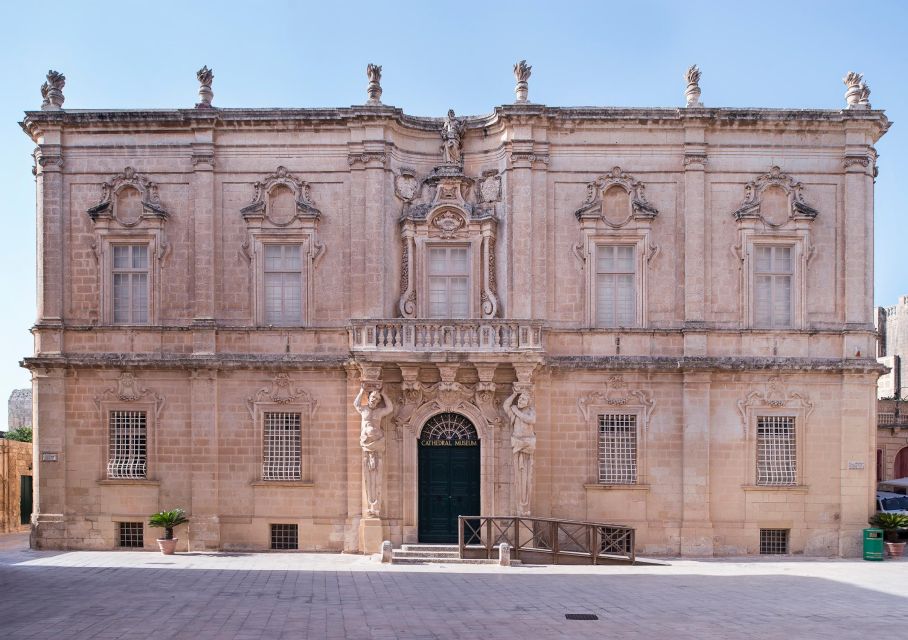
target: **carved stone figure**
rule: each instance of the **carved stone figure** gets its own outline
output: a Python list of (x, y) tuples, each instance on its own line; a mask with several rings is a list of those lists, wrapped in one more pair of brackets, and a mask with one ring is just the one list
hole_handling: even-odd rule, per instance
[(65, 85), (65, 76), (54, 70), (49, 70), (46, 77), (47, 81), (41, 85), (41, 93), (43, 100), (41, 110), (54, 110), (61, 109), (65, 99), (62, 91)]
[[(365, 484), (367, 504), (367, 516), (378, 517), (381, 509), (381, 491), (382, 465), (385, 448), (385, 437), (381, 425), (382, 419), (393, 412), (394, 406), (389, 396), (379, 390), (373, 390), (368, 396), (366, 405), (361, 404), (362, 397), (366, 390), (362, 386), (354, 401), (354, 407), (361, 416), (361, 428), (360, 443), (363, 455), (363, 472)], [(384, 406), (380, 407), (383, 400)]]
[(366, 71), (369, 82), (367, 89), (367, 93), (368, 97), (367, 104), (372, 105), (381, 105), (380, 99), (382, 94), (382, 89), (380, 85), (382, 66), (368, 63)]
[(532, 67), (526, 63), (526, 59), (514, 64), (514, 74), (516, 82), (515, 93), (517, 103), (524, 103), (528, 101), (528, 79), (530, 79)]
[[(848, 109), (864, 109), (869, 108), (869, 88), (863, 81), (863, 75), (850, 70), (842, 80), (846, 87), (845, 97)], [(862, 101), (862, 97), (868, 98), (867, 102)], [(866, 97), (864, 95), (866, 88)]]
[(687, 86), (685, 91), (686, 103), (686, 107), (703, 107), (703, 105), (699, 100), (701, 94), (701, 90), (699, 86), (699, 82), (701, 77), (701, 72), (696, 65), (692, 65), (687, 71), (685, 75)]
[(514, 458), (514, 472), (517, 516), (526, 516), (530, 515), (530, 501), (533, 483), (533, 468), (536, 439), (534, 428), (536, 421), (536, 413), (534, 408), (530, 406), (530, 400), (526, 392), (514, 391), (505, 401), (503, 407), (512, 425), (511, 445)]
[(463, 119), (455, 117), (455, 111), (449, 110), (442, 129), (441, 134), (443, 142), (443, 162), (450, 164), (462, 164), (462, 140), (465, 130), (465, 124)]
[(213, 71), (209, 69), (206, 65), (197, 71), (197, 78), (199, 82), (199, 98), (200, 102), (196, 104), (196, 108), (212, 108), (213, 92), (211, 86), (214, 78)]

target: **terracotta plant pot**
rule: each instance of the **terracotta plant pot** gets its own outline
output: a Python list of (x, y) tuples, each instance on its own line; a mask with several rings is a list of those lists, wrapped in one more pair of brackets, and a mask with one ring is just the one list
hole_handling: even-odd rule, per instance
[(886, 549), (887, 556), (895, 558), (903, 557), (906, 544), (905, 542), (883, 542)]
[(177, 537), (172, 539), (157, 539), (157, 542), (161, 551), (165, 555), (173, 555), (175, 552), (176, 545), (178, 541)]

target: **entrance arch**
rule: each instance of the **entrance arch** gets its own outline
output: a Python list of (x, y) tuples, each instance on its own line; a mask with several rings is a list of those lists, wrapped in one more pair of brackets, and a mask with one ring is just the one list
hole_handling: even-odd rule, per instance
[(908, 477), (908, 447), (903, 447), (896, 455), (894, 462), (893, 473), (893, 478), (901, 478)]
[(468, 418), (456, 412), (443, 412), (433, 416), (426, 421), (421, 430), (418, 443), (418, 538), (420, 542), (452, 543), (457, 541), (458, 515), (479, 515), (481, 498), (480, 477), (481, 444), (476, 428)]

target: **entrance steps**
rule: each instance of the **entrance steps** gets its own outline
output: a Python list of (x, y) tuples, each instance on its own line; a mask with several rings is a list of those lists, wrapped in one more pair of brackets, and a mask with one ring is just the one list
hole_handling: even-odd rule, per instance
[(498, 564), (498, 559), (460, 559), (458, 545), (436, 544), (403, 544), (400, 549), (392, 549), (391, 564), (419, 564), (432, 563), (455, 564)]

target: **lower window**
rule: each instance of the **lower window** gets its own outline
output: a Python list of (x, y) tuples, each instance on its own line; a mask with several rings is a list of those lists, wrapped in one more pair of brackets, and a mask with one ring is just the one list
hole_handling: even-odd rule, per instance
[(760, 529), (760, 555), (780, 555), (789, 553), (789, 529)]
[(756, 484), (763, 486), (792, 486), (797, 484), (797, 453), (795, 416), (757, 416), (757, 473)]
[(599, 416), (599, 429), (598, 450), (599, 466), (598, 480), (599, 484), (635, 484), (637, 480), (637, 416), (633, 414), (607, 414)]
[(142, 479), (147, 477), (147, 417), (145, 411), (111, 411), (109, 415), (109, 454), (107, 468), (108, 478)]
[(263, 418), (263, 459), (262, 480), (299, 480), (301, 476), (301, 414), (288, 412), (265, 412)]
[(299, 549), (298, 524), (271, 524), (271, 550), (295, 550)]
[(118, 546), (126, 548), (144, 548), (144, 527), (143, 522), (118, 522)]

